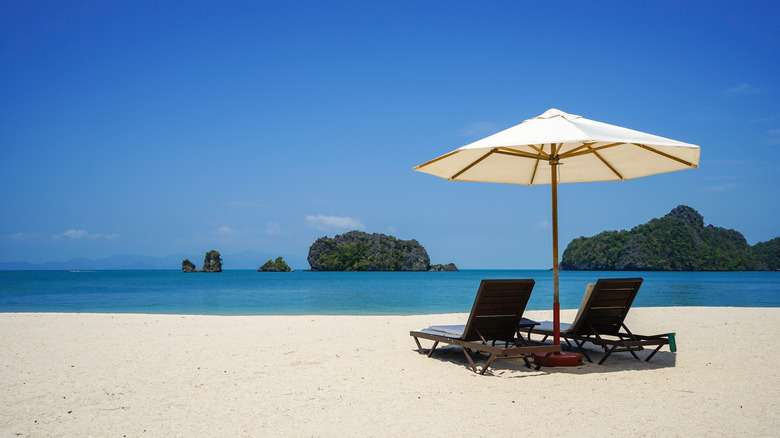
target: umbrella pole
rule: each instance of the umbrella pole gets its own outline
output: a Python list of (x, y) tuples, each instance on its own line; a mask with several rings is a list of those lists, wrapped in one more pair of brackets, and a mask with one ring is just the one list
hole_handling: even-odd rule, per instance
[[(557, 187), (559, 158), (549, 158), (549, 163), (551, 167), (552, 218), (553, 256), (553, 274), (554, 292), (553, 315), (553, 324), (554, 328), (553, 335), (554, 345), (560, 345), (560, 314), (559, 289), (558, 237)], [(558, 352), (548, 357), (544, 356), (538, 352), (534, 360), (536, 364), (542, 363), (548, 366), (577, 366), (582, 365), (582, 354), (571, 352)], [(554, 145), (551, 151), (555, 152)]]
[(553, 248), (553, 275), (554, 297), (553, 310), (554, 342), (555, 345), (560, 345), (560, 315), (559, 292), (559, 275), (558, 252), (558, 225), (557, 202), (557, 167), (559, 163), (558, 159), (550, 160), (551, 170), (552, 211), (552, 226)]
[[(558, 223), (557, 200), (557, 166), (560, 164), (558, 158), (551, 158), (549, 162), (551, 166), (552, 216), (553, 246), (553, 274), (554, 290), (553, 319), (554, 331), (553, 333), (554, 345), (560, 345), (560, 315), (559, 292), (559, 275), (558, 252)], [(560, 352), (554, 354), (548, 358), (546, 362), (542, 362), (541, 354), (536, 354), (535, 363), (544, 363), (549, 366), (577, 366), (582, 365), (582, 354), (571, 352)]]

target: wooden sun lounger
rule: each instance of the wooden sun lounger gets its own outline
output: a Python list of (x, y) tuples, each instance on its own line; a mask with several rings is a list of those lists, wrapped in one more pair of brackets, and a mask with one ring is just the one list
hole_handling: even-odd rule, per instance
[[(620, 278), (616, 279), (599, 279), (597, 283), (588, 285), (580, 307), (572, 324), (560, 324), (560, 334), (569, 344), (573, 341), (588, 361), (593, 362), (583, 346), (586, 341), (603, 348), (605, 355), (598, 363), (602, 365), (613, 352), (630, 352), (635, 358), (639, 359), (635, 352), (650, 347), (655, 348), (645, 361), (649, 361), (664, 345), (669, 345), (672, 352), (676, 352), (675, 334), (671, 333), (647, 336), (633, 334), (626, 326), (624, 321), (638, 291), (643, 281), (641, 278)], [(528, 333), (543, 335), (542, 341), (553, 335), (553, 326), (551, 321), (545, 321), (530, 328)]]
[[(409, 332), (416, 342), (419, 353), (425, 354), (419, 338), (435, 342), (426, 355), (431, 356), (440, 342), (461, 347), (474, 373), (483, 374), (496, 359), (522, 358), (527, 366), (531, 367), (528, 358), (538, 353), (545, 353), (544, 359), (535, 367), (538, 371), (552, 353), (561, 351), (561, 347), (529, 341), (520, 337), (519, 330), (523, 314), (534, 285), (534, 280), (482, 280), (466, 325), (456, 326), (433, 326), (422, 330)], [(469, 349), (490, 355), (479, 372)]]

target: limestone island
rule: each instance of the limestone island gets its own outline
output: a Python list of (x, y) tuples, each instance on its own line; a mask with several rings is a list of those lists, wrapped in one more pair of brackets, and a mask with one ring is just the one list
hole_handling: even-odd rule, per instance
[(293, 271), (286, 262), (284, 262), (282, 257), (279, 257), (274, 260), (269, 259), (268, 261), (257, 270), (257, 272), (291, 272)]
[(703, 217), (690, 206), (680, 205), (660, 219), (653, 219), (628, 231), (605, 231), (594, 236), (574, 239), (564, 251), (560, 265), (564, 270), (597, 270), (682, 271), (763, 271), (780, 269), (780, 237), (750, 246), (741, 232), (711, 225), (704, 226)]
[(361, 231), (354, 230), (341, 235), (337, 235), (333, 238), (323, 237), (316, 240), (310, 247), (307, 259), (312, 271), (427, 271), (431, 270), (450, 271), (458, 271), (454, 264), (431, 266), (427, 250), (415, 240), (403, 240), (390, 236), (378, 233), (369, 234)]
[(454, 263), (449, 263), (447, 264), (436, 264), (430, 266), (432, 267), (428, 270), (430, 271), (459, 271), (457, 267), (456, 267)]
[(200, 270), (196, 269), (196, 266), (188, 259), (183, 260), (182, 265), (182, 272), (187, 273), (198, 272), (211, 273), (222, 272), (222, 262), (219, 251), (211, 250), (205, 254), (203, 268)]

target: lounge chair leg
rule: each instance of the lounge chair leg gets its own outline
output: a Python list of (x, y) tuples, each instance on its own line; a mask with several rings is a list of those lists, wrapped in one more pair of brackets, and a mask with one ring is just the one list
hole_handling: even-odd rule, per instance
[(553, 354), (552, 352), (548, 352), (542, 360), (535, 368), (535, 370), (540, 370), (542, 366), (546, 363), (547, 359)]
[[(611, 348), (612, 349), (607, 350), (604, 356), (598, 363), (601, 366), (612, 353), (617, 347), (617, 345), (616, 345)], [(606, 346), (605, 349), (606, 351)]]
[[(478, 373), (477, 368), (473, 360), (465, 347), (461, 347), (463, 352), (465, 355), (474, 373)], [(484, 373), (484, 368), (483, 371)]]
[(480, 373), (478, 374), (483, 375), (485, 375), (484, 374), (488, 368), (496, 358), (497, 356), (496, 354), (492, 354), (490, 357), (483, 366), (483, 367)]
[(652, 357), (663, 347), (663, 344), (659, 345), (654, 349), (654, 351), (644, 360), (647, 362), (649, 362)]
[[(574, 338), (574, 342), (580, 351), (583, 355), (588, 361), (588, 362), (592, 363), (593, 361), (589, 356), (583, 347), (585, 341), (579, 342), (575, 339)], [(568, 338), (567, 340), (566, 338), (567, 342), (569, 342)]]
[(418, 338), (416, 337), (414, 337), (414, 340), (418, 348), (418, 352), (421, 354), (425, 354), (423, 350), (423, 348), (420, 343)]
[[(637, 339), (624, 323), (621, 324), (621, 325), (632, 341), (636, 341)], [(640, 360), (640, 359), (635, 353), (633, 349), (629, 349), (628, 351), (633, 355), (635, 359)], [(640, 346), (639, 346), (636, 351), (640, 351), (644, 349)]]
[(440, 343), (437, 341), (435, 341), (429, 352), (427, 356), (430, 357), (431, 357), (434, 351), (438, 345)]

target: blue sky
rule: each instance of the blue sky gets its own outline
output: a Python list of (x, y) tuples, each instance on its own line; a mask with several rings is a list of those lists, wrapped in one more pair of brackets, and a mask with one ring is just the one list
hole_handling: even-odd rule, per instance
[(303, 261), (313, 240), (357, 229), (420, 241), (435, 263), (455, 262), (460, 268), (547, 268), (551, 266), (550, 187), (451, 182), (411, 170), (414, 166), (554, 108), (593, 119), (702, 146), (701, 168), (620, 182), (560, 185), (559, 194), (561, 252), (570, 239), (607, 230), (628, 229), (686, 203), (699, 211), (707, 223), (741, 231), (751, 245), (780, 235), (778, 193), (780, 148), (780, 6), (775, 2), (468, 2), (464, 1), (396, 2), (282, 2), (10, 1), (0, 4), (0, 205), (0, 261), (65, 261), (72, 257), (101, 258), (119, 254), (167, 255), (185, 253), (197, 260), (207, 250), (218, 249), (230, 268), (229, 254), (251, 250)]

